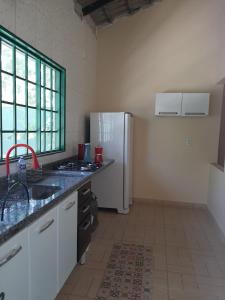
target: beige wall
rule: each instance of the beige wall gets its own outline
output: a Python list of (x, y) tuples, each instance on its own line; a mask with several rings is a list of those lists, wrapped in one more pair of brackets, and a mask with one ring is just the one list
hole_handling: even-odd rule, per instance
[[(96, 38), (92, 31), (85, 21), (83, 23), (74, 12), (73, 7), (73, 0), (0, 0), (0, 24), (5, 27), (66, 68), (67, 74), (66, 83), (67, 81), (66, 92), (66, 152), (60, 154), (42, 157), (39, 159), (43, 163), (69, 156), (76, 153), (77, 149), (77, 142), (84, 142), (85, 116), (89, 116), (89, 111), (93, 110), (93, 106), (95, 102), (96, 76)], [(0, 166), (0, 175), (5, 174), (5, 166)]]
[[(219, 118), (221, 102), (221, 89), (217, 84), (225, 74), (225, 37), (224, 33), (225, 23), (225, 0), (164, 0), (148, 10), (143, 11), (129, 18), (122, 18), (112, 26), (100, 30), (98, 34), (97, 83), (97, 104), (96, 109), (102, 111), (129, 111), (135, 114), (134, 176), (134, 197), (191, 202), (206, 203), (207, 199), (209, 168), (209, 163), (216, 160), (219, 128)], [(205, 118), (158, 118), (154, 116), (155, 92), (173, 92), (171, 91), (200, 92), (211, 92), (210, 116)], [(185, 137), (192, 137), (192, 145), (188, 147), (185, 143)]]

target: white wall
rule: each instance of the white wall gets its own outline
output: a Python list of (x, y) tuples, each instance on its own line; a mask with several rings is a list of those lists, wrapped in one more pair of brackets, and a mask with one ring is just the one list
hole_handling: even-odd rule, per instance
[[(135, 114), (134, 159), (134, 197), (139, 198), (179, 201), (183, 202), (206, 203), (207, 199), (209, 168), (209, 163), (216, 162), (219, 131), (221, 100), (221, 89), (216, 85), (225, 75), (225, 40), (224, 36), (225, 20), (225, 0), (163, 0), (147, 9), (127, 18), (122, 18), (112, 25), (102, 29), (98, 33), (97, 84), (97, 111), (130, 111)], [(154, 116), (155, 98), (155, 92), (207, 92), (211, 93), (209, 118), (159, 118)], [(186, 137), (191, 137), (192, 145), (188, 146), (185, 142)]]
[[(96, 72), (96, 40), (95, 36), (86, 22), (81, 22), (73, 10), (73, 0), (0, 0), (0, 24), (26, 41), (36, 48), (66, 68), (67, 73), (66, 102), (66, 152), (64, 153), (40, 158), (40, 162), (48, 162), (55, 159), (62, 158), (75, 153), (78, 142), (83, 142), (84, 134), (84, 125), (85, 117), (93, 107), (95, 102)], [(5, 167), (0, 165), (0, 175), (5, 174)]]
[(209, 185), (208, 206), (209, 210), (212, 214), (217, 223), (224, 234), (225, 234), (225, 175), (224, 171), (219, 169), (219, 168), (214, 165), (210, 165), (210, 172)]

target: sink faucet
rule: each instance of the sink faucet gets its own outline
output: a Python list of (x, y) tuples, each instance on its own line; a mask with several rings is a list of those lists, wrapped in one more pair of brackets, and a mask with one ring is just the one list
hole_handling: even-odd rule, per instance
[[(9, 149), (6, 154), (6, 173), (8, 182), (9, 184), (10, 178), (10, 171), (9, 158), (10, 154), (15, 148), (20, 147), (24, 147), (30, 150), (32, 154), (32, 158), (33, 160), (32, 165), (33, 169), (38, 169), (39, 167), (39, 163), (35, 152), (33, 148), (30, 146), (26, 144), (16, 144), (9, 148)], [(21, 185), (24, 189), (25, 190), (28, 202), (29, 204), (29, 193), (27, 185), (22, 182), (18, 181), (19, 182), (14, 182), (12, 186), (10, 188), (8, 185), (8, 191), (2, 201), (2, 209), (0, 218), (2, 222), (3, 221), (4, 215), (4, 211), (6, 203), (7, 199), (8, 200), (10, 192), (18, 185)]]
[(16, 182), (9, 188), (7, 193), (4, 197), (2, 201), (2, 206), (1, 217), (1, 221), (5, 220), (4, 219), (4, 212), (7, 199), (8, 200), (10, 193), (17, 185), (21, 185), (24, 189), (26, 193), (28, 204), (30, 199), (29, 194), (28, 187), (23, 183), (19, 181), (17, 182)]
[(9, 149), (6, 154), (6, 174), (9, 181), (10, 177), (10, 173), (9, 158), (11, 151), (13, 151), (15, 148), (20, 147), (24, 147), (30, 150), (32, 154), (32, 158), (33, 160), (32, 165), (33, 169), (38, 169), (39, 167), (39, 163), (35, 152), (33, 148), (30, 146), (26, 144), (16, 144), (9, 148)]

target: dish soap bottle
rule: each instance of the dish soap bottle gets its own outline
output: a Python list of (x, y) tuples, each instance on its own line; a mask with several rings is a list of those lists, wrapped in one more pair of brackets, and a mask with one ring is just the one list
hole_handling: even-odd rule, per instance
[(21, 156), (18, 161), (17, 166), (18, 176), (18, 180), (23, 183), (26, 184), (26, 162), (24, 158), (22, 157), (24, 156)]

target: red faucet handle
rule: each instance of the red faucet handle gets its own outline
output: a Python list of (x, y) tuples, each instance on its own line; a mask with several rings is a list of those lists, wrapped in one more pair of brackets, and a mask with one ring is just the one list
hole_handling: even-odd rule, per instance
[(24, 147), (31, 151), (32, 155), (32, 157), (33, 161), (32, 166), (34, 169), (38, 169), (39, 168), (39, 164), (36, 154), (34, 150), (31, 146), (24, 144), (16, 144), (9, 148), (9, 149), (6, 154), (6, 173), (8, 177), (10, 175), (9, 158), (11, 151), (18, 147)]

